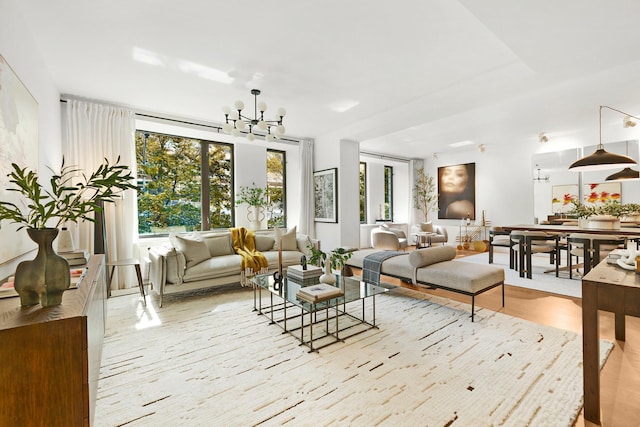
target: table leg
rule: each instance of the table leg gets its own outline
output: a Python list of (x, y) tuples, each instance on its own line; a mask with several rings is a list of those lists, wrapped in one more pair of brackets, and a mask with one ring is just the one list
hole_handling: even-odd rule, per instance
[(107, 285), (107, 297), (110, 297), (111, 295), (111, 285), (113, 278), (115, 270), (115, 266), (112, 266), (111, 269), (109, 279), (109, 281)]
[(141, 268), (139, 264), (135, 264), (134, 266), (136, 273), (139, 287), (141, 295), (143, 299), (143, 303), (145, 307), (146, 305), (146, 299), (143, 281), (141, 272)]
[(582, 281), (582, 310), (583, 332), (583, 375), (584, 397), (584, 418), (589, 421), (598, 424), (600, 423), (600, 392), (599, 369), (599, 341), (598, 337), (599, 331), (599, 324), (597, 300), (597, 285)]
[(615, 312), (615, 336), (616, 340), (623, 341), (626, 339), (625, 332), (625, 321), (626, 323), (624, 311), (619, 310)]

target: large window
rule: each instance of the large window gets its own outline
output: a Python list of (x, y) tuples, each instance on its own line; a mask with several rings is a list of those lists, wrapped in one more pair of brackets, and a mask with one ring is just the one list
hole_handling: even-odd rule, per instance
[(393, 166), (384, 166), (384, 220), (393, 221)]
[(139, 188), (138, 203), (139, 234), (163, 234), (173, 231), (189, 231), (233, 226), (233, 152), (232, 145), (138, 130), (136, 134), (136, 150)]
[(267, 193), (269, 201), (268, 214), (268, 228), (279, 227), (286, 227), (286, 153), (283, 151), (267, 150)]
[(360, 162), (359, 177), (359, 187), (360, 193), (359, 197), (360, 203), (360, 223), (367, 223), (367, 209), (366, 186), (366, 162)]

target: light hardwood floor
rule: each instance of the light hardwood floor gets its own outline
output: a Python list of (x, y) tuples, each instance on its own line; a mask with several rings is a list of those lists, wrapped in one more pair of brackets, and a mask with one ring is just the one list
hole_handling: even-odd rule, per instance
[[(600, 311), (600, 338), (609, 340), (616, 343), (601, 373), (601, 425), (608, 427), (640, 427), (640, 318), (626, 316), (626, 342), (615, 341), (613, 314)], [(542, 324), (582, 333), (582, 320), (581, 299), (506, 285), (505, 290), (505, 308), (501, 307), (501, 296), (499, 287), (480, 295), (476, 299), (476, 305), (481, 307)], [(442, 290), (430, 290), (404, 283), (396, 279), (384, 276), (384, 281), (459, 301), (470, 303), (470, 297)], [(582, 412), (575, 424), (576, 427), (591, 427), (597, 425), (584, 420)]]

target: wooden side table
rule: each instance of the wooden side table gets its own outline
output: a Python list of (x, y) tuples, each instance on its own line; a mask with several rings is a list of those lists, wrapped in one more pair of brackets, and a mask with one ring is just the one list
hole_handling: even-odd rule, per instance
[(113, 275), (116, 267), (125, 266), (134, 266), (136, 272), (139, 288), (143, 301), (143, 302), (146, 307), (146, 300), (145, 293), (141, 271), (140, 262), (138, 259), (132, 258), (131, 259), (127, 259), (111, 261), (107, 262), (106, 265), (111, 268), (110, 271), (109, 281), (107, 285), (107, 296), (110, 297), (111, 295), (111, 291), (110, 287), (113, 279)]
[(582, 318), (583, 340), (583, 373), (584, 395), (584, 419), (593, 423), (600, 424), (600, 396), (599, 333), (599, 310), (613, 312), (615, 321), (615, 339), (619, 341), (625, 341), (625, 315), (640, 317), (640, 275), (634, 271), (625, 270), (614, 264), (608, 264), (606, 258), (582, 278)]

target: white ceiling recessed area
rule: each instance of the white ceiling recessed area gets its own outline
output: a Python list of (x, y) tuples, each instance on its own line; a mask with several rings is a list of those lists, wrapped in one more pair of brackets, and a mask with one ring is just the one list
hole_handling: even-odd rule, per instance
[(79, 1), (19, 0), (18, 4), (58, 89), (63, 94), (129, 106), (138, 110), (220, 124), (224, 119), (222, 107), (240, 99), (250, 108), (253, 104), (250, 88), (262, 89), (258, 100), (268, 103), (267, 118), (271, 118), (279, 106), (288, 109), (284, 122), (289, 136), (318, 138), (326, 133), (359, 142), (365, 151), (426, 158), (437, 152), (455, 150), (449, 144), (467, 140), (480, 145), (537, 143), (540, 131), (546, 133), (550, 144), (559, 137), (571, 138), (572, 132), (584, 132), (586, 122), (597, 132), (598, 105), (610, 105), (633, 114), (640, 114), (640, 53), (640, 36), (636, 22), (640, 9), (639, 1), (587, 2), (579, 0), (510, 2), (502, 0), (409, 0), (399, 3), (365, 0), (308, 2), (299, 0), (226, 2), (153, 0), (94, 2)]

